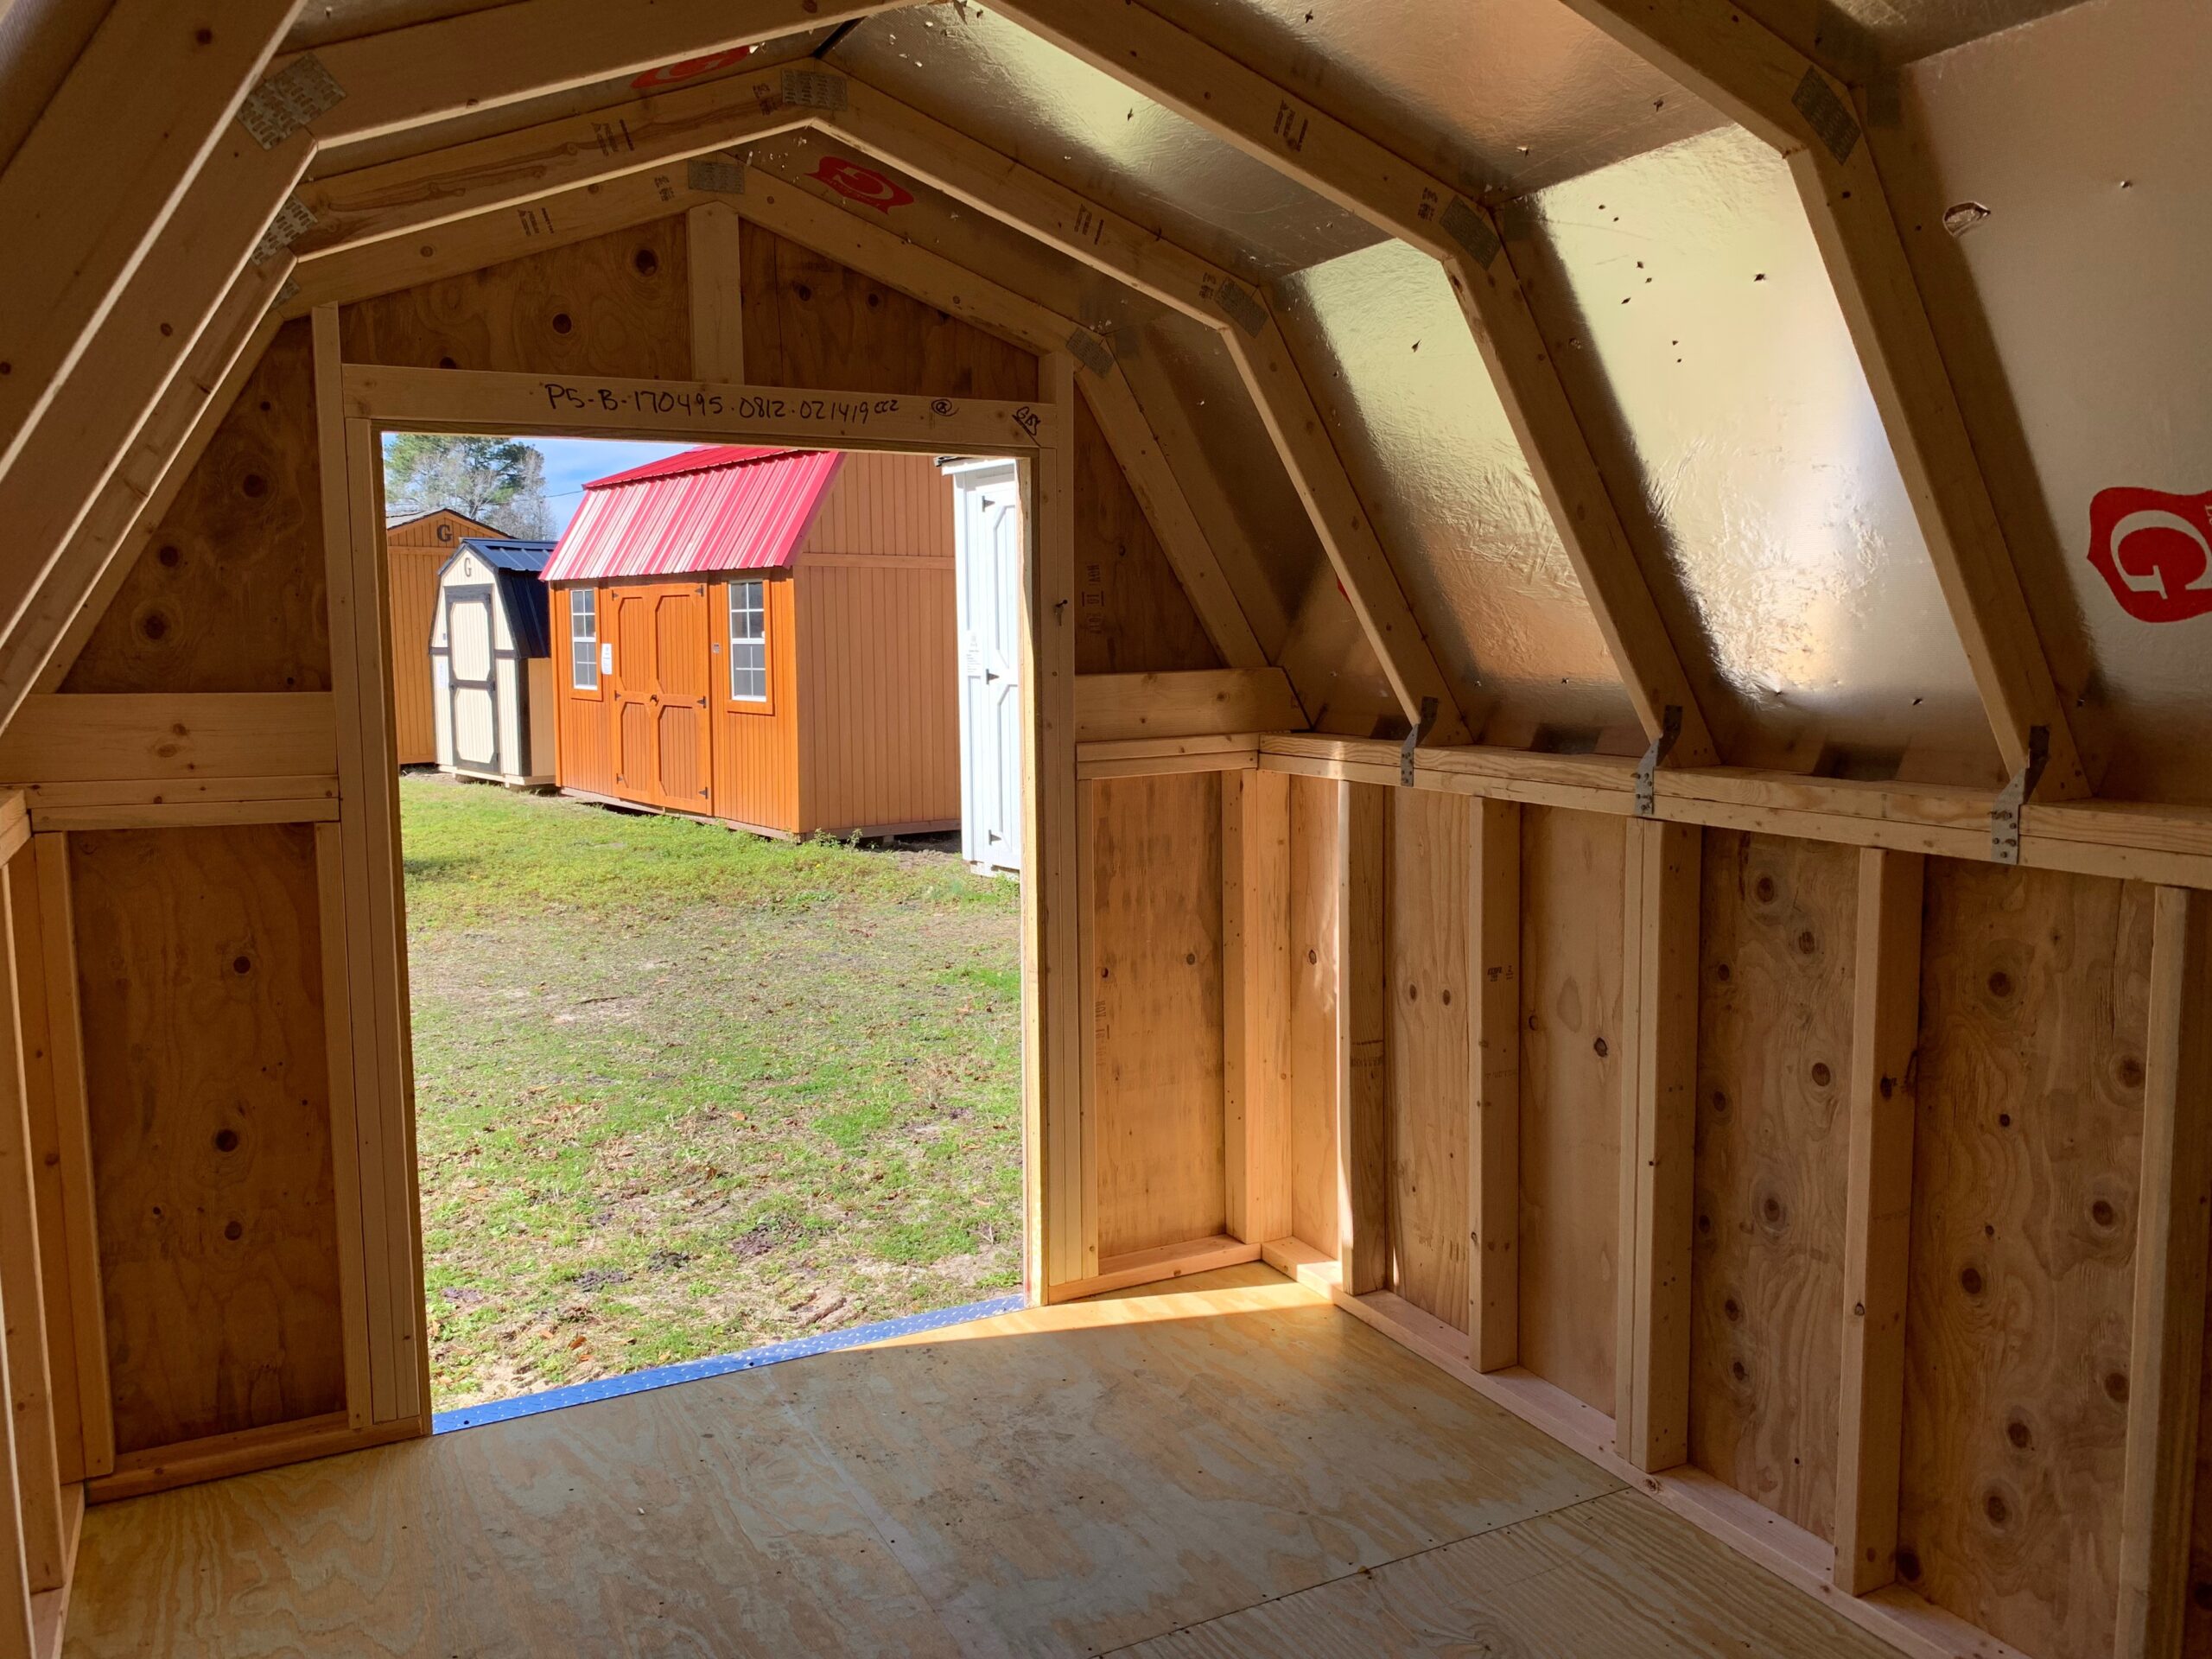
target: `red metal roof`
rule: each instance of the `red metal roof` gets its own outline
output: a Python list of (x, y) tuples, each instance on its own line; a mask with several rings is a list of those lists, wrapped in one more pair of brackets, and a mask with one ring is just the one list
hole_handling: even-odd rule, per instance
[(542, 572), (547, 582), (611, 580), (787, 567), (843, 462), (842, 454), (716, 446), (687, 451), (588, 483), (581, 505)]

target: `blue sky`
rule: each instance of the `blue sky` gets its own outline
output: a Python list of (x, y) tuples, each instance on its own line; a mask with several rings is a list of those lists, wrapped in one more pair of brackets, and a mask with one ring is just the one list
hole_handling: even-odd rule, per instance
[(565, 525), (581, 501), (582, 486), (586, 482), (697, 446), (690, 444), (570, 439), (537, 438), (530, 441), (543, 454), (548, 508), (556, 536)]

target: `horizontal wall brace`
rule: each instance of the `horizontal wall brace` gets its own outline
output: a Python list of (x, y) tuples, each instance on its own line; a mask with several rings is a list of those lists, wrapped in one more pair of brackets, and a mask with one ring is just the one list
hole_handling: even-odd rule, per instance
[[(1661, 770), (1656, 779), (1655, 818), (1977, 861), (1993, 860), (1988, 827), (1995, 791), (1955, 785), (1901, 785), (1723, 767)], [(2212, 890), (2212, 808), (2093, 800), (2024, 806), (2018, 863), (2025, 866)], [(1414, 787), (1628, 817), (1637, 816), (1636, 760), (1629, 757), (1548, 754), (1508, 749), (1464, 747), (1417, 751)], [(1262, 769), (1398, 787), (1401, 775), (1400, 745), (1385, 741), (1280, 731), (1214, 740), (1231, 747), (1204, 757), (1172, 741), (1083, 744), (1077, 762), (1088, 777), (1234, 767), (1247, 742)]]
[(1077, 741), (1212, 735), (1303, 728), (1305, 720), (1286, 672), (1278, 667), (1153, 673), (1084, 675), (1077, 679)]

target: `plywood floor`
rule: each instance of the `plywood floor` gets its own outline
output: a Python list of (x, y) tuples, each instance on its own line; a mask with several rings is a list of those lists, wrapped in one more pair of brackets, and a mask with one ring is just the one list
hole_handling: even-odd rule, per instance
[(1888, 1650), (1302, 1287), (1257, 1266), (1184, 1281), (1172, 1289), (1040, 1311), (100, 1508), (86, 1518), (67, 1656), (160, 1655), (702, 1656), (1139, 1654), (1178, 1659), (1252, 1655), (1797, 1656), (1801, 1659), (1874, 1659)]

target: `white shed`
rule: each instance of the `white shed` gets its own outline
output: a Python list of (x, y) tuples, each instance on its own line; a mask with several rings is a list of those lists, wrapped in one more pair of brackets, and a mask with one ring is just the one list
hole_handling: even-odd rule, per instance
[(982, 873), (1020, 871), (1022, 861), (1020, 644), (1023, 537), (1019, 468), (1012, 460), (990, 459), (946, 463), (956, 486), (957, 624), (960, 647), (959, 701), (963, 860)]
[(555, 782), (556, 713), (550, 659), (547, 590), (539, 575), (555, 543), (467, 537), (440, 572), (429, 645), (438, 764), (442, 771), (522, 786), (550, 786)]

